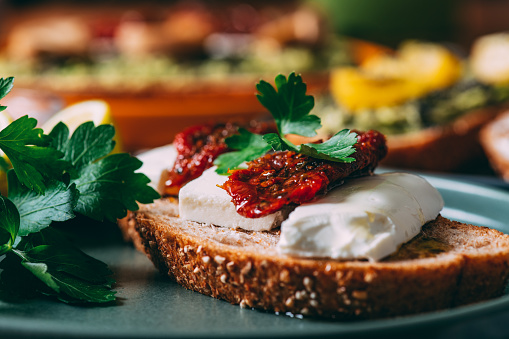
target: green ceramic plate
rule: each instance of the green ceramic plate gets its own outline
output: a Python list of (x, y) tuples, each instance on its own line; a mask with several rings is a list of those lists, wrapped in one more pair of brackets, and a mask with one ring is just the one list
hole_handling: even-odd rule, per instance
[[(311, 336), (330, 337), (356, 335), (375, 337), (405, 333), (415, 337), (420, 335), (446, 338), (455, 337), (480, 337), (495, 333), (509, 338), (509, 324), (504, 320), (509, 318), (509, 295), (478, 304), (442, 311), (393, 319), (347, 323), (294, 318), (246, 309), (187, 290), (157, 273), (147, 258), (122, 242), (119, 232), (113, 224), (89, 224), (87, 233), (76, 232), (75, 236), (83, 242), (88, 253), (108, 263), (115, 273), (119, 300), (118, 305), (105, 307), (79, 307), (43, 300), (14, 304), (0, 303), (0, 339), (11, 336), (24, 337), (116, 337), (120, 338), (197, 337), (207, 338), (252, 337), (307, 337)], [(509, 192), (441, 177), (425, 176), (439, 190), (446, 201), (443, 216), (461, 221), (495, 228), (509, 234)]]

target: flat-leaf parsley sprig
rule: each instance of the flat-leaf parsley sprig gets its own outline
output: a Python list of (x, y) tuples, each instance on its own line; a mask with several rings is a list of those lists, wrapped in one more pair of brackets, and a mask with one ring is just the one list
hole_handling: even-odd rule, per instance
[(305, 94), (307, 88), (300, 75), (292, 73), (287, 78), (280, 74), (275, 79), (276, 88), (267, 82), (262, 80), (256, 86), (258, 92), (257, 97), (261, 104), (268, 109), (275, 121), (278, 133), (271, 133), (263, 135), (254, 134), (244, 129), (239, 129), (239, 133), (230, 137), (225, 140), (227, 146), (235, 151), (220, 155), (214, 163), (217, 167), (216, 173), (224, 174), (237, 167), (243, 162), (256, 159), (271, 150), (276, 151), (290, 150), (316, 158), (338, 162), (354, 162), (354, 158), (349, 156), (355, 152), (354, 146), (357, 141), (357, 134), (347, 129), (342, 130), (326, 141), (318, 144), (310, 143), (295, 145), (286, 138), (286, 134), (294, 134), (306, 137), (312, 137), (317, 135), (317, 131), (322, 125), (319, 117), (310, 113), (314, 106), (314, 97)]
[[(0, 196), (0, 299), (6, 300), (47, 295), (68, 303), (103, 303), (115, 300), (115, 291), (111, 290), (114, 280), (110, 277), (112, 273), (105, 264), (89, 256), (74, 246), (51, 224), (56, 221), (61, 222), (70, 220), (78, 214), (101, 221), (114, 221), (125, 216), (128, 210), (138, 209), (137, 202), (149, 203), (160, 197), (158, 193), (148, 185), (149, 179), (143, 174), (134, 172), (141, 167), (142, 162), (128, 154), (110, 154), (114, 147), (114, 127), (110, 125), (95, 126), (92, 122), (83, 123), (69, 138), (69, 128), (61, 122), (46, 136), (41, 129), (35, 127), (37, 123), (35, 119), (25, 116), (16, 120), (0, 132), (0, 148), (10, 161), (3, 161), (0, 170), (7, 169), (8, 197)], [(0, 78), (0, 100), (7, 94), (13, 86), (13, 78)]]

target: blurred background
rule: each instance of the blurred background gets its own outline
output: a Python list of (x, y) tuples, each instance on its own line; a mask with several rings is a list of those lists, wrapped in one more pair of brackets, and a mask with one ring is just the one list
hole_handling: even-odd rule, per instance
[[(8, 106), (12, 118), (27, 114), (36, 117), (42, 125), (53, 114), (73, 104), (98, 99), (108, 104), (107, 117), (99, 121), (114, 121), (124, 150), (134, 152), (170, 143), (177, 132), (192, 124), (225, 120), (246, 123), (253, 119), (264, 119), (268, 115), (255, 98), (255, 83), (262, 78), (271, 82), (278, 73), (299, 72), (313, 94), (324, 125), (319, 137), (325, 138), (337, 128), (377, 128), (388, 135), (392, 151), (385, 163), (390, 166), (442, 171), (471, 172), (509, 177), (496, 150), (487, 151), (492, 139), (483, 144), (479, 134), (482, 128), (501, 116), (509, 99), (509, 37), (509, 0), (322, 0), (242, 1), (226, 0), (204, 1), (191, 0), (159, 1), (89, 1), (0, 0), (0, 77), (15, 76), (15, 89), (2, 103)], [(489, 112), (472, 116), (466, 113), (489, 108)], [(90, 112), (83, 112), (82, 117), (90, 117)], [(509, 133), (499, 132), (500, 138)]]

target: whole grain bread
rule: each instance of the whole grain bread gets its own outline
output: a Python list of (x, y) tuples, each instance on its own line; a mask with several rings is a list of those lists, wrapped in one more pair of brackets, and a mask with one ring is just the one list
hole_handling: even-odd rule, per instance
[(195, 223), (178, 218), (178, 202), (173, 198), (159, 200), (152, 204), (141, 206), (140, 210), (119, 221), (124, 236), (132, 240), (137, 248), (146, 253), (161, 273), (167, 274), (186, 288), (245, 307), (277, 312), (350, 320), (398, 316), (443, 309), (496, 297), (503, 293), (509, 274), (509, 236), (492, 229), (459, 223), (440, 217), (425, 225), (418, 236), (400, 248), (398, 252), (379, 262), (317, 259), (305, 259), (281, 255), (276, 250), (279, 234), (278, 230), (267, 232), (251, 232)]

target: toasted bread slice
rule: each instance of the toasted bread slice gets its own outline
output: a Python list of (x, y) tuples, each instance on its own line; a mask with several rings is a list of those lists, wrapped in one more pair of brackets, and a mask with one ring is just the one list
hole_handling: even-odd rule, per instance
[(506, 111), (494, 120), (482, 128), (480, 132), (480, 141), (483, 148), (493, 169), (506, 181), (509, 182), (509, 111)]
[(457, 170), (483, 157), (483, 151), (479, 142), (479, 132), (482, 127), (491, 121), (508, 106), (492, 106), (475, 110), (459, 117), (448, 124), (434, 126), (419, 131), (398, 135), (391, 135), (387, 136), (388, 153), (381, 163), (384, 166), (410, 168), (425, 170), (437, 170), (444, 171)]
[(440, 216), (424, 226), (422, 232), (410, 242), (402, 246), (398, 252), (379, 262), (296, 258), (279, 254), (276, 249), (280, 231), (264, 232), (251, 232), (195, 223), (178, 218), (178, 202), (174, 199), (161, 199), (150, 205), (145, 205), (118, 223), (126, 236), (131, 239), (139, 249), (145, 252), (159, 270), (173, 278), (180, 284), (189, 289), (247, 307), (271, 311), (343, 319), (367, 319), (412, 314), (457, 306), (496, 297), (503, 293), (509, 274), (509, 236), (495, 230), (451, 221)]

